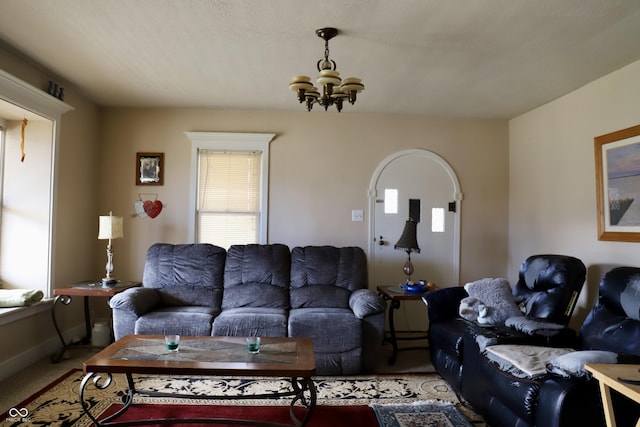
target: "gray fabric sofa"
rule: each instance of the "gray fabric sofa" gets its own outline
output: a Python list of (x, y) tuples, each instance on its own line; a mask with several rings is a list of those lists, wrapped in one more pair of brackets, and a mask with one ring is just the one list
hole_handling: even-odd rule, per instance
[(375, 366), (383, 339), (385, 304), (382, 298), (368, 288), (366, 254), (358, 247), (313, 246), (289, 248), (283, 244), (261, 245), (234, 245), (227, 250), (208, 244), (175, 244), (158, 243), (149, 247), (143, 275), (143, 286), (125, 291), (114, 296), (109, 303), (113, 311), (114, 334), (116, 339), (131, 334), (176, 334), (198, 336), (283, 336), (312, 338), (318, 375), (344, 375), (369, 371)]

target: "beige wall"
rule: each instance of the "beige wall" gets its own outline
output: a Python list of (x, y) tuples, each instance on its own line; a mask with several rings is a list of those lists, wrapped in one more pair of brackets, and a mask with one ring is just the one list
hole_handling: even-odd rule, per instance
[(640, 266), (640, 243), (598, 241), (597, 232), (594, 146), (593, 137), (640, 124), (640, 62), (636, 62), (557, 100), (512, 120), (510, 124), (509, 255), (509, 270), (512, 277), (520, 261), (529, 254), (547, 252), (571, 254), (583, 260), (588, 269), (588, 281), (582, 293), (572, 324), (578, 327), (596, 299), (598, 283), (603, 274), (613, 266), (621, 265)]
[[(479, 277), (504, 275), (506, 271), (507, 175), (507, 125), (505, 121), (435, 119), (415, 116), (342, 114), (319, 111), (282, 112), (193, 109), (142, 109), (108, 108), (102, 112), (102, 174), (100, 208), (104, 214), (110, 210), (125, 217), (125, 239), (114, 241), (116, 278), (141, 279), (146, 249), (155, 242), (182, 243), (192, 241), (189, 233), (190, 143), (184, 131), (255, 132), (276, 133), (270, 147), (269, 242), (290, 245), (355, 245), (368, 248), (368, 203), (367, 192), (372, 174), (380, 162), (391, 153), (410, 148), (423, 148), (434, 152), (449, 162), (459, 177), (463, 193), (461, 277), (463, 281)], [(134, 169), (136, 152), (165, 152), (164, 186), (136, 186)], [(166, 206), (158, 218), (133, 218), (134, 202), (139, 198), (152, 199), (157, 196)], [(351, 209), (364, 209), (366, 222), (351, 222)], [(104, 257), (95, 261), (98, 271), (104, 263)]]

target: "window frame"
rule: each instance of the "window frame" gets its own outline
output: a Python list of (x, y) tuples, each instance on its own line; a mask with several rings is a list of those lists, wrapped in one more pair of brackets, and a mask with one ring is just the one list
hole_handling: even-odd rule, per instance
[(271, 133), (240, 133), (218, 132), (185, 132), (191, 143), (191, 163), (190, 170), (191, 176), (189, 210), (189, 233), (192, 243), (198, 242), (197, 211), (198, 184), (199, 174), (199, 155), (201, 150), (240, 152), (262, 151), (260, 169), (260, 199), (259, 204), (260, 218), (258, 224), (258, 243), (267, 244), (268, 238), (269, 160), (269, 151), (270, 143), (276, 134)]
[(52, 122), (51, 149), (51, 171), (49, 187), (50, 200), (47, 207), (48, 229), (48, 242), (46, 266), (47, 272), (46, 283), (43, 290), (47, 299), (53, 295), (55, 269), (54, 249), (55, 245), (55, 229), (56, 219), (55, 215), (57, 199), (56, 194), (58, 151), (58, 145), (60, 138), (60, 132), (63, 114), (73, 110), (73, 107), (37, 88), (23, 81), (3, 70), (0, 70), (0, 99), (44, 118)]

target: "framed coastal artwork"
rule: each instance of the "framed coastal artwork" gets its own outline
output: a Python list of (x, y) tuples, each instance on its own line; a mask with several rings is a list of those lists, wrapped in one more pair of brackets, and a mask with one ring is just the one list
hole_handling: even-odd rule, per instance
[(598, 240), (614, 241), (640, 242), (640, 125), (593, 138), (594, 139), (595, 151), (597, 209), (598, 223)]
[(136, 153), (136, 166), (135, 170), (136, 176), (136, 185), (163, 185), (164, 153)]

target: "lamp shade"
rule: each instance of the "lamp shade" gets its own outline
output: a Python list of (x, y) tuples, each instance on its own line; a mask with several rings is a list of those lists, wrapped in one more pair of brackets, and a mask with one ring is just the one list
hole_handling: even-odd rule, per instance
[(99, 216), (99, 232), (98, 239), (114, 239), (123, 238), (123, 218), (113, 216), (110, 212), (110, 216)]
[(404, 227), (403, 231), (398, 241), (394, 246), (395, 249), (400, 249), (405, 250), (408, 252), (415, 252), (420, 253), (420, 249), (418, 245), (417, 238), (417, 222), (411, 220), (407, 220)]

